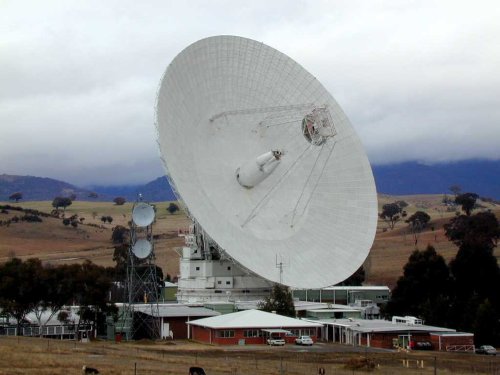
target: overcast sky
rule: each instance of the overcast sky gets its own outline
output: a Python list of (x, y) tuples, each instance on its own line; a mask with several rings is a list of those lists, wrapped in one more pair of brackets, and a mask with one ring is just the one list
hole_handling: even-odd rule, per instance
[(154, 103), (159, 81), (168, 64), (183, 48), (204, 37), (222, 34), (240, 35), (263, 42), (289, 55), (320, 80), (341, 105), (359, 134), (372, 163), (377, 164), (414, 160), (430, 163), (476, 158), (500, 159), (500, 7), (496, 1), (270, 1), (179, 1), (100, 1), (0, 0), (0, 173), (57, 178), (81, 186), (93, 184), (108, 185), (147, 182), (163, 174), (154, 129)]

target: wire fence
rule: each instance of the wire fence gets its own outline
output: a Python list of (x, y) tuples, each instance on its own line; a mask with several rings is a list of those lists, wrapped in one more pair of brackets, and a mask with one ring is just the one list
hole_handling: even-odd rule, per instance
[[(196, 345), (191, 345), (190, 349), (182, 349), (183, 345), (140, 342), (114, 343), (103, 341), (99, 342), (83, 343), (75, 341), (36, 338), (10, 337), (0, 337), (0, 351), (9, 358), (7, 363), (0, 360), (0, 373), (31, 373), (44, 374), (40, 369), (40, 364), (47, 360), (51, 365), (51, 374), (75, 373), (81, 370), (82, 364), (97, 368), (103, 374), (188, 374), (189, 367), (196, 366), (202, 367), (208, 375), (286, 375), (319, 374), (327, 375), (364, 374), (371, 372), (378, 374), (430, 374), (483, 374), (500, 375), (500, 357), (482, 356), (469, 353), (440, 353), (436, 352), (396, 353), (367, 353), (292, 351), (280, 348), (236, 349), (228, 350), (224, 348), (200, 346), (200, 350), (196, 350)], [(5, 363), (15, 369), (19, 366), (24, 366), (21, 371), (1, 372)], [(29, 371), (28, 357), (33, 359), (33, 372)], [(11, 354), (6, 354), (8, 347), (14, 348)], [(15, 365), (18, 354), (22, 363)]]

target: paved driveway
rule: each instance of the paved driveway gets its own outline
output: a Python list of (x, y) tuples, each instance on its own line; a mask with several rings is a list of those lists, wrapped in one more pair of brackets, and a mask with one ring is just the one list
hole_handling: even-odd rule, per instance
[(318, 342), (311, 346), (303, 346), (291, 344), (287, 344), (284, 346), (253, 345), (220, 346), (220, 348), (228, 351), (235, 350), (242, 350), (249, 349), (247, 350), (257, 351), (261, 350), (266, 351), (270, 351), (305, 352), (330, 353), (350, 353), (354, 352), (361, 353), (387, 353), (394, 352), (394, 350), (374, 348), (369, 348), (361, 346), (354, 346), (331, 343)]

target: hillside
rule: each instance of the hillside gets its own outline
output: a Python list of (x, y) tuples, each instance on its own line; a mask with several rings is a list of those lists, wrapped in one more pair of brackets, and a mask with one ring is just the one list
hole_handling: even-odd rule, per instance
[(176, 198), (165, 176), (162, 176), (144, 185), (118, 186), (102, 186), (96, 185), (91, 187), (93, 191), (95, 191), (104, 196), (113, 197), (121, 196), (127, 199), (127, 201), (131, 202), (136, 200), (140, 193), (146, 201), (154, 202), (158, 202), (176, 200)]
[[(23, 196), (22, 201), (44, 201), (53, 200), (54, 197), (59, 196), (68, 197), (75, 194), (77, 201), (110, 202), (116, 197), (123, 197), (129, 202), (135, 201), (140, 193), (146, 201), (157, 202), (175, 200), (175, 196), (167, 181), (165, 176), (160, 177), (144, 185), (102, 186), (93, 186), (86, 188), (80, 188), (65, 182), (49, 178), (30, 176), (26, 176), (8, 175), (4, 174), (0, 176), (0, 201), (7, 201), (10, 195), (16, 192), (22, 192)], [(92, 197), (90, 193), (96, 193), (98, 197)]]
[(29, 201), (46, 200), (51, 200), (57, 196), (64, 196), (68, 197), (73, 194), (77, 196), (77, 199), (87, 198), (90, 192), (89, 190), (79, 188), (75, 186), (65, 182), (49, 178), (30, 176), (19, 176), (2, 174), (0, 177), (0, 201), (4, 201), (8, 200), (8, 197), (15, 192), (22, 192), (23, 196), (23, 200)]
[[(85, 220), (76, 228), (63, 225), (60, 218), (44, 218), (42, 223), (19, 222), (0, 226), (0, 262), (6, 261), (9, 257), (16, 256), (21, 258), (38, 257), (46, 262), (57, 263), (66, 263), (81, 262), (88, 259), (100, 265), (113, 266), (113, 245), (111, 241), (112, 228), (118, 224), (126, 226), (130, 218), (132, 203), (127, 203), (121, 207), (108, 202), (84, 202), (76, 201), (66, 209), (65, 216), (77, 215)], [(394, 230), (387, 230), (387, 225), (383, 222), (379, 222), (375, 239), (369, 256), (365, 262), (366, 280), (368, 284), (394, 286), (415, 246), (415, 240), (408, 230), (407, 224), (399, 221)], [(409, 215), (418, 210), (424, 210), (433, 218), (428, 228), (418, 237), (417, 248), (424, 249), (429, 243), (449, 261), (456, 255), (457, 248), (444, 236), (443, 225), (456, 214), (454, 210), (447, 211), (441, 203), (441, 195), (390, 196), (382, 194), (379, 198), (379, 205), (404, 199), (409, 205), (407, 209)], [(182, 211), (171, 216), (166, 210), (168, 202), (157, 203), (157, 219), (154, 227), (155, 245), (158, 265), (163, 269), (165, 274), (177, 275), (179, 271), (179, 257), (175, 249), (183, 244), (182, 238), (177, 235), (179, 229), (186, 228), (190, 222)], [(48, 212), (52, 211), (51, 202), (23, 202), (13, 205)], [(0, 222), (21, 214), (14, 210), (7, 210), (7, 213), (0, 213)], [(486, 209), (492, 209), (500, 218), (500, 206), (487, 203), (482, 203)], [(100, 218), (107, 215), (114, 217), (112, 224), (103, 224)], [(497, 247), (496, 255), (500, 257), (500, 251)]]
[[(458, 162), (427, 165), (416, 162), (411, 162), (379, 166), (372, 166), (378, 193), (383, 194), (397, 195), (422, 194), (450, 194), (449, 187), (453, 185), (459, 185), (464, 192), (474, 192), (483, 197), (491, 198), (500, 201), (500, 160), (495, 161), (479, 160), (470, 160)], [(0, 175), (0, 200), (7, 200), (10, 195), (15, 192), (23, 192), (23, 201), (51, 200), (57, 195), (68, 196), (75, 193), (77, 200), (90, 201), (105, 201), (110, 202), (116, 197), (120, 196), (131, 202), (136, 200), (140, 192), (144, 199), (151, 202), (159, 202), (177, 199), (167, 181), (166, 177), (162, 176), (144, 185), (118, 185), (108, 186), (94, 185), (83, 188), (76, 187), (68, 183), (48, 178), (27, 176)], [(98, 198), (89, 197), (89, 192), (97, 192)]]
[[(112, 230), (116, 225), (128, 226), (131, 217), (132, 203), (127, 203), (119, 207), (109, 202), (86, 202), (76, 201), (65, 210), (64, 217), (70, 217), (77, 214), (79, 220), (84, 219), (76, 228), (63, 225), (62, 218), (46, 217), (41, 217), (43, 221), (38, 223), (26, 222), (11, 222), (8, 226), (4, 223), (14, 217), (22, 217), (25, 213), (11, 209), (7, 209), (0, 213), (0, 239), (0, 263), (14, 256), (23, 259), (34, 257), (40, 258), (43, 262), (58, 263), (80, 263), (87, 259), (102, 266), (114, 266), (113, 256), (114, 246), (111, 240)], [(175, 252), (176, 247), (182, 246), (182, 238), (177, 236), (178, 228), (186, 228), (189, 222), (185, 215), (179, 212), (173, 215), (169, 214), (166, 209), (168, 202), (156, 203), (157, 215), (154, 231), (157, 262), (165, 272), (175, 276), (178, 272), (178, 256)], [(50, 201), (39, 202), (7, 203), (14, 207), (28, 208), (48, 213), (53, 209)], [(111, 224), (101, 222), (101, 216), (110, 216), (114, 219)]]

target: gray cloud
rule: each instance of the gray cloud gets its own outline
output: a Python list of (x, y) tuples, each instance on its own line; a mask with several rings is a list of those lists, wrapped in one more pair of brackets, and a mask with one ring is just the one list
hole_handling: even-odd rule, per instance
[(160, 78), (169, 62), (186, 46), (203, 37), (220, 34), (235, 34), (259, 40), (291, 56), (319, 79), (343, 107), (361, 137), (371, 161), (378, 164), (418, 159), (429, 163), (474, 158), (500, 159), (499, 135), (500, 59), (500, 10), (493, 1), (459, 2), (406, 2), (400, 6), (394, 2), (270, 1), (245, 2), (225, 1), (150, 1), (20, 2), (12, 0), (0, 4), (0, 83), (0, 173), (27, 174), (57, 178), (81, 185), (147, 182), (161, 173), (153, 126), (155, 95)]

